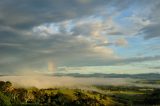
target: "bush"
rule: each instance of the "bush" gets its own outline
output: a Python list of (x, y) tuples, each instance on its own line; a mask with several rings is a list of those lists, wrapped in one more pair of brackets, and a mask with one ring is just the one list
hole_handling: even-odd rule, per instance
[(0, 106), (11, 106), (11, 104), (10, 99), (1, 92), (0, 93)]

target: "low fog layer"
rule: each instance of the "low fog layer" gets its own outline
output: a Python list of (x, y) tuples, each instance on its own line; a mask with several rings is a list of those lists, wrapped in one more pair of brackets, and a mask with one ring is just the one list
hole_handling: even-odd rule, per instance
[(60, 77), (46, 76), (40, 75), (38, 76), (4, 76), (0, 77), (0, 80), (7, 81), (11, 81), (15, 87), (34, 87), (41, 88), (58, 87), (77, 87), (82, 86), (99, 85), (129, 85), (132, 80), (131, 79), (115, 78), (82, 78), (66, 77)]
[(89, 78), (85, 78), (77, 77), (79, 78), (73, 77), (64, 76), (60, 77), (50, 76), (40, 75), (36, 75), (34, 76), (1, 76), (0, 79), (2, 81), (10, 81), (12, 82), (14, 87), (29, 87), (46, 88), (63, 87), (81, 88), (86, 87), (91, 87), (93, 85), (106, 85), (123, 86), (121, 85), (128, 86), (138, 86), (145, 87), (143, 86), (150, 87), (156, 87), (160, 88), (160, 85), (147, 84), (143, 84), (133, 83), (139, 79), (123, 78), (99, 78), (93, 77)]

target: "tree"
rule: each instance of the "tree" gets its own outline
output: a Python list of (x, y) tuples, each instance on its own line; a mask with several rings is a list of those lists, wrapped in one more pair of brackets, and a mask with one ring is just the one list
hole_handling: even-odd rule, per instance
[(146, 104), (155, 105), (159, 105), (160, 103), (160, 89), (156, 89), (150, 94), (148, 94), (144, 101)]
[(0, 81), (0, 91), (2, 91), (5, 84), (5, 82), (4, 81)]
[(21, 102), (26, 102), (24, 103), (28, 102), (26, 100), (27, 93), (27, 90), (23, 88), (19, 88), (21, 89), (17, 89), (16, 94), (16, 95)]
[(12, 91), (13, 90), (12, 83), (10, 81), (6, 81), (4, 86), (3, 87), (3, 91), (7, 93), (8, 92)]

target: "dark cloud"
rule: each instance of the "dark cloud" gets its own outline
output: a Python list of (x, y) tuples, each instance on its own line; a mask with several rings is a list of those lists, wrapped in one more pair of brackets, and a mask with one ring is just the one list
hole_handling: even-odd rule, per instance
[(160, 37), (160, 29), (159, 31), (160, 27), (160, 24), (159, 23), (157, 24), (150, 25), (146, 27), (141, 30), (143, 34), (144, 33), (145, 34), (144, 38), (147, 39), (155, 38)]
[[(93, 59), (92, 58), (92, 64), (87, 64), (90, 63), (91, 63), (91, 62), (90, 62), (86, 63), (88, 62), (83, 61), (85, 62), (80, 62), (79, 66), (110, 66), (111, 65), (116, 66), (121, 65), (123, 68), (123, 65), (128, 65), (133, 63), (137, 63), (150, 62), (155, 61), (153, 62), (158, 61), (160, 60), (160, 55), (157, 55), (153, 56), (149, 56), (139, 57), (125, 58), (117, 58), (109, 60), (108, 58), (108, 60), (104, 59), (99, 59), (99, 62), (97, 58), (96, 60)], [(76, 67), (76, 64), (75, 65)]]
[(151, 21), (151, 24), (148, 25), (140, 30), (140, 33), (141, 31), (144, 35), (144, 37), (145, 39), (158, 38), (160, 37), (160, 30), (159, 32), (160, 24), (160, 17), (159, 19), (160, 15), (159, 13), (160, 9), (160, 1), (157, 1), (153, 2), (149, 5), (146, 4), (146, 6), (150, 6), (148, 17), (144, 17), (147, 18)]
[(129, 63), (140, 62), (149, 61), (153, 61), (160, 60), (160, 55), (156, 55), (154, 56), (139, 57), (133, 57), (135, 58), (122, 59), (122, 63), (129, 64)]
[(27, 0), (17, 0), (13, 1), (7, 0), (4, 1), (4, 0), (0, 2), (1, 9), (0, 7), (0, 19), (1, 25), (7, 26), (11, 26), (15, 28), (26, 29), (42, 23), (51, 22), (56, 22), (79, 17), (82, 17), (86, 15), (89, 15), (95, 12), (96, 8), (98, 8), (102, 6), (104, 6), (110, 2), (108, 1), (107, 3), (105, 0), (101, 0), (101, 2), (99, 2), (95, 0), (92, 1), (87, 3), (83, 3), (79, 2), (81, 0), (59, 0), (61, 1), (53, 0), (31, 0), (33, 1)]
[(8, 0), (2, 0), (0, 3), (0, 19), (1, 25), (7, 26), (11, 26), (15, 28), (26, 29), (43, 23), (52, 22), (57, 22), (65, 20), (73, 19), (74, 18), (78, 18), (91, 15), (98, 12), (105, 11), (107, 12), (108, 11), (103, 9), (108, 8), (112, 6), (115, 7), (115, 11), (121, 11), (126, 8), (132, 3), (130, 2), (135, 2), (137, 1), (125, 0), (122, 2), (118, 0), (113, 1), (111, 0), (98, 0), (100, 1), (94, 0), (59, 0), (61, 1), (53, 0), (16, 0), (12, 1)]
[(160, 66), (156, 66), (154, 67), (148, 67), (151, 69), (160, 69)]

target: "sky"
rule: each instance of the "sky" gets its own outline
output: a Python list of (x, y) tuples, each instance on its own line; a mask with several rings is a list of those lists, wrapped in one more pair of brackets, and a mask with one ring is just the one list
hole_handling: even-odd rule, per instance
[(0, 74), (16, 74), (23, 73), (21, 74), (32, 73), (81, 73), (85, 74), (92, 73), (115, 73), (122, 74), (129, 73), (127, 74), (146, 73), (160, 73), (160, 12), (160, 0), (1, 0), (0, 3)]

